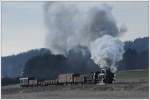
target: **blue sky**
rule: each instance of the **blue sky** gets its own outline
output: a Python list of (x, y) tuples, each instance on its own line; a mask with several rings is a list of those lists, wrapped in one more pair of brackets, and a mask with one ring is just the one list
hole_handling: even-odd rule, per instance
[[(44, 17), (43, 6), (45, 2), (33, 2), (29, 1), (31, 2), (2, 2), (2, 56), (10, 55), (15, 54), (26, 51), (36, 48), (41, 48), (46, 47), (45, 45), (45, 41), (47, 29), (46, 29), (44, 21)], [(133, 2), (129, 1), (131, 2), (101, 2), (109, 5), (113, 8), (112, 12), (119, 28), (122, 24), (123, 25), (127, 27), (127, 32), (123, 34), (120, 38), (122, 41), (133, 40), (136, 38), (148, 36), (148, 2)]]

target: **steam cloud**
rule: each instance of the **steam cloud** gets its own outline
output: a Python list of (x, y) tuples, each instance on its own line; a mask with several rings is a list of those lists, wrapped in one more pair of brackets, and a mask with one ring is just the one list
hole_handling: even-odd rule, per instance
[[(115, 39), (113, 38), (118, 36), (120, 32), (118, 28), (111, 12), (112, 8), (107, 5), (98, 4), (97, 2), (93, 3), (83, 2), (50, 2), (45, 5), (45, 14), (46, 24), (49, 30), (49, 32), (47, 36), (46, 43), (48, 47), (52, 52), (54, 54), (62, 54), (66, 56), (67, 56), (69, 50), (78, 46), (81, 46), (88, 47), (91, 53), (91, 57), (94, 61), (97, 64), (102, 66), (99, 67), (104, 67), (107, 65), (107, 67), (110, 65), (112, 70), (116, 68), (112, 68), (113, 67), (115, 67), (115, 63), (120, 60), (121, 60), (123, 52), (123, 43), (115, 38)], [(105, 59), (110, 60), (109, 62), (112, 64), (108, 64), (108, 63), (108, 61), (105, 61), (107, 64), (102, 64)]]
[(122, 55), (124, 52), (124, 47), (123, 49), (124, 44), (120, 41), (115, 38), (111, 37), (113, 36), (108, 35), (104, 35), (103, 37), (97, 39), (93, 42), (91, 43), (91, 47), (90, 49), (92, 57), (91, 57), (97, 65), (98, 65), (102, 68), (107, 67), (105, 68), (110, 68), (112, 72), (116, 72), (117, 71), (116, 62), (120, 61), (122, 59)]

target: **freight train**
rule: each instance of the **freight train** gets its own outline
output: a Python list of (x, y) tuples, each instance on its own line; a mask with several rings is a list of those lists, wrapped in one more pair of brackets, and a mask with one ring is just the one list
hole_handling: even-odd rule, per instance
[(98, 84), (103, 83), (104, 85), (104, 83), (108, 84), (113, 83), (115, 74), (110, 71), (110, 69), (100, 69), (99, 71), (87, 73), (70, 73), (62, 74), (58, 75), (57, 79), (53, 80), (38, 80), (33, 77), (28, 77), (20, 78), (20, 86), (23, 87), (38, 86), (43, 86), (54, 85), (58, 85), (71, 84), (69, 85), (78, 84)]

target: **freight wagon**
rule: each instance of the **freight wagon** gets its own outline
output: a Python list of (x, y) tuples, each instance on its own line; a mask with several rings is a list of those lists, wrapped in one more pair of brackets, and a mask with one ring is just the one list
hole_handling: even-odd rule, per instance
[(70, 73), (62, 74), (58, 75), (58, 78), (54, 80), (42, 80), (44, 81), (37, 80), (34, 78), (27, 77), (25, 78), (20, 78), (20, 85), (21, 87), (36, 86), (41, 86), (56, 85), (72, 84), (91, 84), (106, 83), (112, 83), (114, 80), (114, 73), (111, 72), (110, 69), (102, 69), (100, 70), (95, 72), (87, 73)]
[(72, 84), (73, 82), (73, 75), (75, 74), (71, 73), (66, 73), (68, 74), (61, 74), (58, 76), (58, 80), (59, 84)]
[(25, 78), (20, 78), (20, 86), (23, 87), (33, 86), (37, 86), (37, 82), (38, 83), (36, 79), (33, 77), (23, 77)]

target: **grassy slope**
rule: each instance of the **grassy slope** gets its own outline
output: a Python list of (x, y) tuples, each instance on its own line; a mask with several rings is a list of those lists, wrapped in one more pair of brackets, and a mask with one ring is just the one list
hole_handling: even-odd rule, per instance
[(132, 81), (137, 80), (141, 80), (148, 81), (149, 77), (149, 73), (148, 69), (143, 69), (145, 70), (142, 69), (140, 70), (135, 70), (123, 71), (119, 71), (116, 75), (116, 79), (121, 80), (134, 80)]

